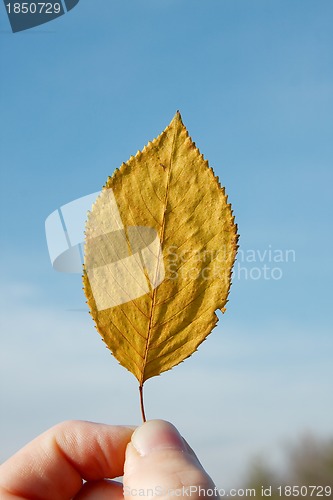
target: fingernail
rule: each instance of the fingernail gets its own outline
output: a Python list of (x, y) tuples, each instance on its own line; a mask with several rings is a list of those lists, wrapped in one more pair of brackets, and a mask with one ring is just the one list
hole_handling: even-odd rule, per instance
[(156, 450), (171, 449), (182, 451), (186, 451), (186, 446), (184, 441), (176, 428), (171, 423), (160, 420), (153, 420), (147, 422), (135, 430), (131, 440), (133, 445), (141, 456), (147, 455), (151, 452)]

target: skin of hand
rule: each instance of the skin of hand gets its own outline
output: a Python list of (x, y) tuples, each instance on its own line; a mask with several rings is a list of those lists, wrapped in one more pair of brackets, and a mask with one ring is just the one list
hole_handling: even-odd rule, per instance
[[(80, 500), (129, 499), (133, 500), (137, 497), (148, 499), (156, 496), (162, 500), (170, 497), (198, 499), (206, 495), (212, 498), (219, 498), (213, 483), (202, 467), (193, 451), (172, 424), (159, 420), (152, 420), (135, 429), (131, 427), (106, 425), (80, 421), (72, 421), (61, 423), (42, 434), (0, 466), (0, 500)], [(123, 475), (123, 484), (111, 480)]]

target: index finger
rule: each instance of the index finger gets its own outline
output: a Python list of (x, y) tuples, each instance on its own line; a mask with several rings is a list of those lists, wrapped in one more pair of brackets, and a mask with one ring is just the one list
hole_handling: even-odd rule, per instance
[(73, 497), (81, 489), (83, 480), (92, 481), (108, 478), (114, 478), (123, 474), (126, 447), (130, 440), (134, 427), (113, 426), (81, 421), (69, 421), (57, 425), (44, 433), (31, 442), (0, 466), (0, 490), (21, 497), (40, 499), (58, 500)]

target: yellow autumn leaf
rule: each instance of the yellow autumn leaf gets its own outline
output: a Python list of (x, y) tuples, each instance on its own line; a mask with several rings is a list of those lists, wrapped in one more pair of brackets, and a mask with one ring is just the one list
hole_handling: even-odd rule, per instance
[(146, 380), (174, 367), (192, 354), (214, 328), (218, 319), (215, 312), (218, 308), (224, 312), (231, 281), (231, 272), (237, 249), (237, 230), (227, 197), (217, 178), (189, 136), (178, 112), (163, 133), (126, 162), (110, 177), (89, 213), (86, 228), (84, 286), (91, 314), (104, 341), (118, 361), (137, 377), (141, 390)]

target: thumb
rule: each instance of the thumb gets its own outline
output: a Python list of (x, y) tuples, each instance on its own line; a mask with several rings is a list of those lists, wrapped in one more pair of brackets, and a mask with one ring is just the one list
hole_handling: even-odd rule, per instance
[(191, 496), (191, 500), (195, 500), (202, 497), (219, 498), (214, 484), (202, 467), (193, 451), (172, 424), (159, 420), (147, 422), (137, 429), (132, 436), (131, 442), (127, 446), (123, 480), (125, 500), (140, 496), (147, 498), (157, 496), (162, 499), (176, 496), (181, 498)]

